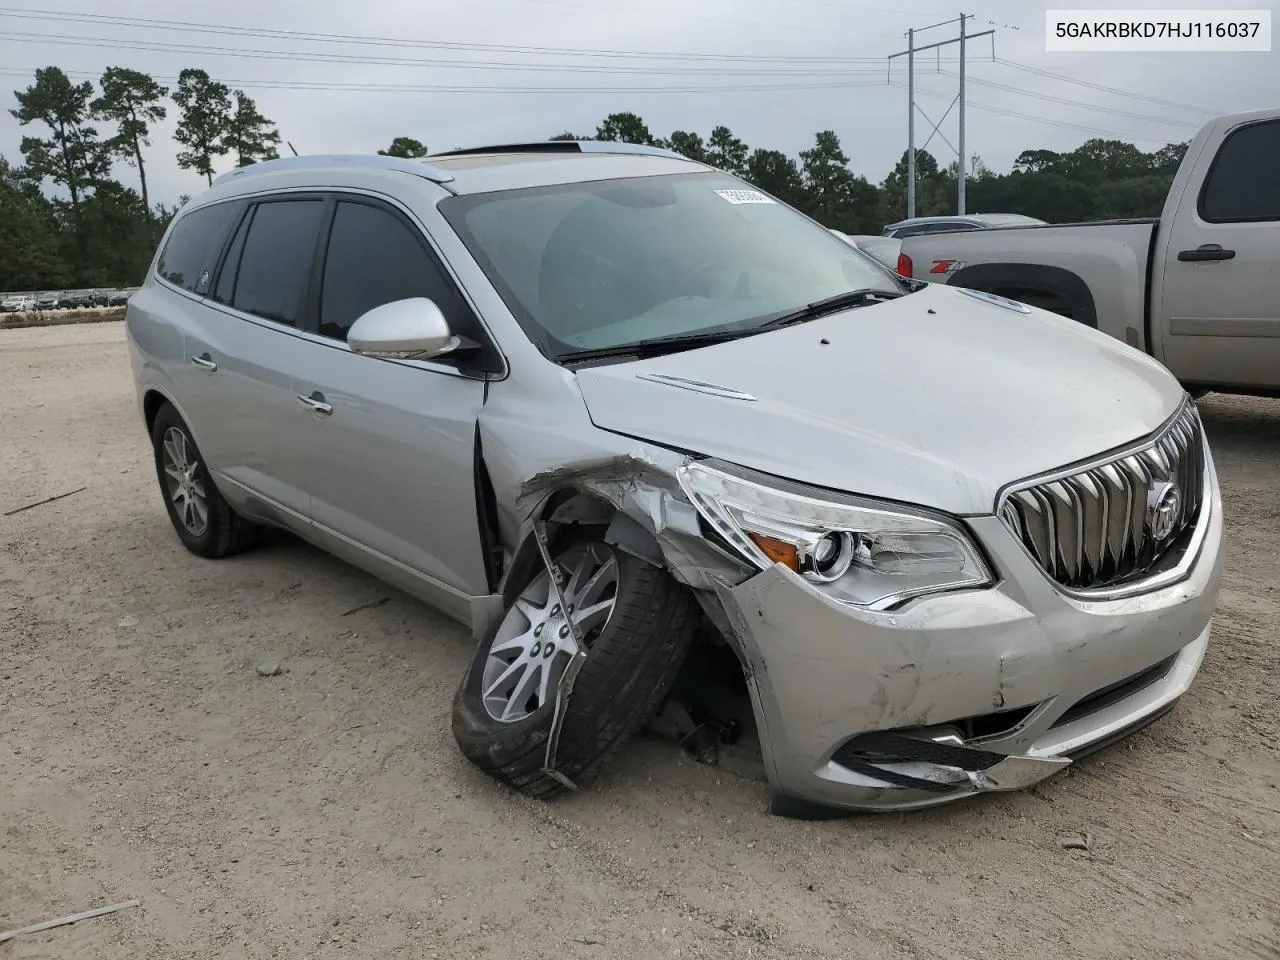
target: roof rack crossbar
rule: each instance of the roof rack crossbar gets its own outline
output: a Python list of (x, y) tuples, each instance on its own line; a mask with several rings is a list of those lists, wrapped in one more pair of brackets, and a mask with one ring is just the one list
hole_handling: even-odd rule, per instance
[(492, 145), (464, 148), (431, 154), (428, 158), (504, 153), (562, 153), (571, 152), (628, 155), (648, 155), (691, 161), (689, 157), (665, 148), (617, 141), (588, 140), (578, 141), (555, 140)]
[(455, 179), (451, 173), (419, 160), (370, 154), (325, 154), (285, 157), (263, 161), (235, 169), (219, 176), (213, 182), (214, 186), (235, 179), (283, 170), (333, 166), (344, 166), (352, 168), (379, 169), (399, 171), (439, 183), (446, 183)]

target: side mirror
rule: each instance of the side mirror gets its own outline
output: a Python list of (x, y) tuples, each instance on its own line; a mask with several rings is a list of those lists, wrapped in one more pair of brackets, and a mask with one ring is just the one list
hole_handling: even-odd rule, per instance
[(429, 298), (411, 298), (383, 304), (368, 311), (359, 317), (348, 331), (347, 342), (352, 352), (366, 356), (384, 358), (430, 359), (458, 350), (463, 340), (451, 331), (447, 320), (437, 305)]

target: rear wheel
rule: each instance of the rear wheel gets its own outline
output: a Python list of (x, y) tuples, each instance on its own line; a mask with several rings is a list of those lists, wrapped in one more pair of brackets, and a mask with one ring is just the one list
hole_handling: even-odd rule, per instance
[(193, 553), (206, 558), (219, 558), (240, 552), (255, 544), (261, 531), (260, 527), (236, 514), (217, 489), (187, 426), (172, 405), (166, 402), (158, 410), (153, 424), (152, 437), (157, 476), (167, 511), (180, 540)]
[(649, 719), (671, 688), (691, 644), (697, 624), (696, 599), (665, 572), (594, 538), (579, 538), (557, 549), (554, 561), (565, 575), (563, 590), (568, 610), (561, 609), (547, 571), (540, 566), (497, 626), (484, 639), (458, 689), (453, 708), (453, 732), (463, 754), (485, 772), (531, 796), (549, 798), (566, 787), (543, 770), (560, 681), (578, 649), (568, 623), (575, 624), (587, 653), (567, 701), (555, 756), (555, 769), (578, 787), (590, 782), (618, 749)]

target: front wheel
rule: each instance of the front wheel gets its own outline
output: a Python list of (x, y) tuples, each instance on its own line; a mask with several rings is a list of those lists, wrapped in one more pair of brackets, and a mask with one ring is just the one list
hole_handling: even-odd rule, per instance
[(596, 539), (580, 539), (559, 550), (553, 561), (564, 574), (562, 589), (568, 609), (561, 610), (547, 570), (539, 567), (497, 626), (484, 639), (458, 689), (453, 708), (453, 731), (463, 755), (485, 772), (531, 796), (547, 799), (565, 789), (563, 782), (543, 770), (559, 684), (577, 648), (569, 622), (575, 625), (587, 652), (566, 704), (555, 757), (555, 769), (578, 787), (590, 782), (615, 752), (648, 720), (671, 688), (693, 640), (697, 622), (696, 599), (665, 572)]
[(171, 403), (165, 402), (158, 411), (151, 431), (157, 477), (168, 515), (182, 543), (193, 553), (206, 558), (220, 558), (245, 550), (257, 541), (262, 528), (237, 514), (219, 492), (187, 426)]

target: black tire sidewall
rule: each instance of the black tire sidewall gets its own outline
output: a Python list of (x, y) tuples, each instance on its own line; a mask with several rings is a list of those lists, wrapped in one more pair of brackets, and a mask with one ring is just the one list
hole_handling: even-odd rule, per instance
[(483, 677), (490, 649), (506, 615), (485, 634), (457, 690), (453, 714), (454, 734), (465, 756), (486, 770), (504, 765), (506, 757), (516, 753), (523, 753), (545, 744), (550, 732), (556, 703), (553, 699), (522, 720), (512, 723), (501, 722), (491, 717), (482, 702)]
[[(696, 600), (668, 574), (622, 550), (613, 548), (619, 567), (618, 593), (610, 620), (594, 640), (567, 702), (554, 767), (579, 787), (590, 782), (620, 744), (641, 727), (671, 687), (692, 639)], [(506, 723), (493, 719), (485, 708), (481, 696), (485, 666), (492, 643), (510, 609), (486, 633), (456, 692), (453, 711), (453, 733), (464, 756), (483, 770), (535, 796), (548, 796), (560, 791), (558, 783), (541, 770), (556, 708), (554, 697), (521, 721)], [(593, 662), (601, 667), (620, 657), (628, 662), (621, 681), (602, 685), (588, 668)], [(675, 624), (675, 628), (639, 638), (637, 632), (659, 622)], [(641, 648), (661, 655), (636, 657)], [(540, 564), (530, 576), (530, 581), (543, 571)]]

